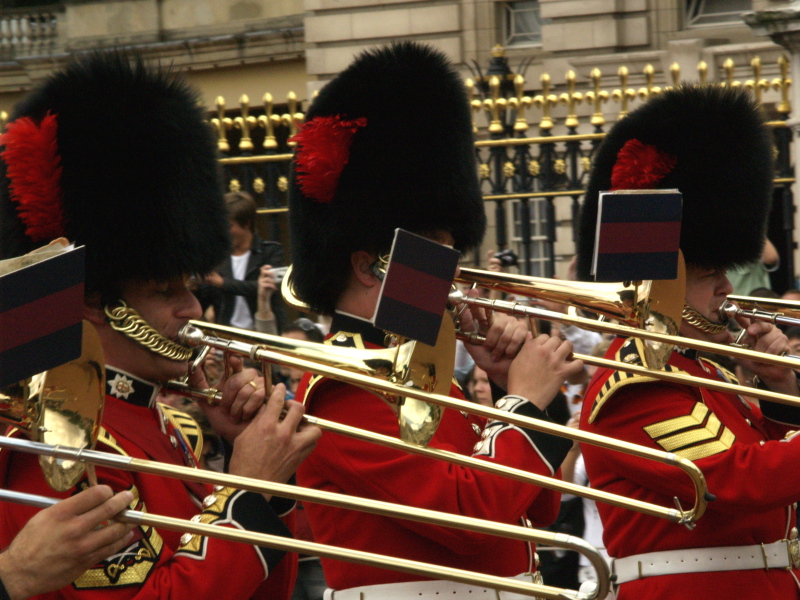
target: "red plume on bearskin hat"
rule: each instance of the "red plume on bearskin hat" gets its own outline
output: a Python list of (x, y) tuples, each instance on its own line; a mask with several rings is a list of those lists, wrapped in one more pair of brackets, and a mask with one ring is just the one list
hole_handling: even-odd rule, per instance
[(677, 189), (683, 194), (683, 212), (680, 247), (688, 264), (705, 268), (724, 269), (757, 260), (762, 252), (774, 178), (773, 140), (761, 109), (749, 93), (742, 89), (705, 85), (685, 85), (659, 94), (615, 124), (597, 150), (579, 222), (578, 257), (578, 278), (591, 281), (590, 273), (596, 225), (599, 192), (614, 189)]
[(203, 117), (196, 92), (167, 69), (146, 66), (141, 59), (118, 52), (94, 53), (75, 61), (45, 81), (16, 107), (5, 134), (0, 137), (3, 179), (0, 183), (1, 256), (17, 256), (62, 235), (79, 245), (86, 245), (87, 290), (115, 295), (120, 281), (133, 278), (165, 280), (189, 274), (209, 272), (225, 259), (230, 249), (228, 220), (224, 205), (214, 140)]
[(349, 67), (324, 87), (306, 114), (306, 123), (297, 138), (298, 145), (289, 193), (293, 267), (292, 284), (299, 297), (316, 311), (332, 314), (349, 276), (350, 256), (354, 251), (389, 252), (396, 227), (419, 233), (446, 230), (454, 236), (456, 249), (467, 250), (480, 244), (485, 228), (485, 215), (477, 176), (470, 110), (463, 81), (443, 54), (428, 46), (411, 43), (400, 43), (361, 54)]

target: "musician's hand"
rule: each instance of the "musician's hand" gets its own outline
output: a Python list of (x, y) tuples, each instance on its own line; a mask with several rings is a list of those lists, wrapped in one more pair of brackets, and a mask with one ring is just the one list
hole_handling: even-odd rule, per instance
[(0, 577), (12, 600), (21, 599), (55, 590), (69, 584), (98, 562), (122, 550), (132, 539), (132, 525), (110, 521), (116, 514), (129, 506), (134, 497), (129, 490), (114, 495), (109, 486), (101, 485), (92, 487), (63, 500), (33, 516), (8, 547), (0, 556)]
[[(524, 343), (528, 333), (526, 324), (510, 316), (485, 310), (479, 307), (471, 306), (469, 310), (462, 313), (460, 323), (461, 329), (468, 332), (476, 331), (486, 338), (482, 345), (466, 344), (466, 348), (478, 366), (486, 372), (490, 379), (505, 390), (508, 382), (508, 370), (512, 361)], [(470, 290), (470, 295), (474, 295), (477, 290)]]
[[(219, 404), (210, 407), (206, 402), (199, 402), (215, 432), (231, 442), (242, 432), (264, 403), (266, 394), (264, 378), (259, 376), (255, 369), (243, 369), (243, 360), (239, 357), (230, 356), (231, 375), (227, 379), (223, 376), (216, 388), (222, 392), (222, 398)], [(199, 369), (189, 376), (189, 385), (198, 388), (208, 387), (203, 371)]]
[(541, 335), (534, 339), (529, 333), (527, 340), (519, 353), (510, 366), (508, 377), (508, 393), (526, 398), (543, 411), (552, 401), (566, 379), (583, 369), (583, 361), (571, 359), (573, 348), (571, 343), (555, 336)]
[[(747, 334), (741, 342), (745, 344), (754, 351), (776, 356), (780, 356), (786, 353), (791, 353), (788, 339), (779, 328), (770, 323), (761, 321), (750, 322), (746, 317), (741, 316), (736, 319), (742, 327), (746, 329)], [(799, 395), (797, 379), (795, 373), (791, 368), (765, 364), (749, 360), (739, 359), (741, 366), (755, 374), (772, 391), (793, 395)]]
[[(285, 388), (281, 383), (274, 387), (269, 399), (246, 429), (236, 439), (230, 463), (230, 472), (233, 474), (282, 483), (286, 482), (296, 470), (299, 465), (313, 450), (322, 432), (319, 428), (302, 424), (304, 409), (302, 404), (292, 401), (284, 402)], [(281, 410), (286, 407), (285, 417), (281, 420)]]

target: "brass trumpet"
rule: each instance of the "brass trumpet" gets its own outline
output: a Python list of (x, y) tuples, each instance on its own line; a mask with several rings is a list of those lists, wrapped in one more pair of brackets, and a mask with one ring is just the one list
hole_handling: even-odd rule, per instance
[[(693, 463), (676, 455), (519, 415), (403, 385), (344, 369), (338, 366), (340, 349), (310, 342), (304, 342), (201, 322), (192, 321), (179, 332), (180, 343), (190, 346), (209, 346), (249, 357), (255, 361), (288, 365), (358, 386), (374, 392), (454, 409), (591, 444), (631, 454), (678, 467), (692, 479), (695, 489), (695, 506), (686, 512), (677, 501), (674, 509), (637, 501), (611, 494), (598, 494), (598, 490), (588, 490), (588, 494), (594, 499), (664, 518), (691, 527), (704, 513), (708, 501), (714, 497), (708, 493), (704, 476)], [(308, 416), (309, 421), (324, 428), (413, 452), (447, 460), (466, 466), (491, 470), (484, 461), (408, 443), (313, 418)], [(586, 496), (587, 488), (523, 472), (517, 472), (501, 467), (497, 473), (531, 482), (537, 485)], [(237, 340), (214, 336), (214, 334), (235, 331)], [(362, 361), (367, 362), (372, 351), (352, 350), (348, 353), (362, 353)], [(289, 347), (297, 343), (297, 351), (289, 351)], [(207, 391), (200, 394), (207, 398)]]

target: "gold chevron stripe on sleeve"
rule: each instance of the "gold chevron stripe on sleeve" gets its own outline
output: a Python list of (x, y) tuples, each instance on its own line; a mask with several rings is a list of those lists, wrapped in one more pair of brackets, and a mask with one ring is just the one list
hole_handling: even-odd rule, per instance
[(691, 427), (697, 426), (703, 423), (709, 411), (707, 407), (703, 404), (698, 402), (695, 405), (690, 415), (667, 420), (644, 427), (645, 430), (651, 438), (655, 439), (674, 432)]
[(667, 452), (672, 452), (691, 461), (720, 453), (730, 448), (735, 440), (735, 436), (727, 427), (723, 426), (717, 417), (703, 404), (698, 402), (694, 406), (690, 415), (681, 417), (672, 418), (643, 428), (646, 433)]
[(677, 455), (690, 460), (696, 460), (723, 452), (731, 447), (735, 439), (735, 435), (725, 427), (723, 433), (719, 440), (681, 450), (676, 452)]
[(718, 418), (713, 413), (709, 415), (708, 421), (705, 427), (698, 429), (693, 429), (670, 436), (659, 439), (658, 443), (663, 447), (665, 451), (671, 452), (677, 449), (707, 441), (716, 439), (722, 426)]

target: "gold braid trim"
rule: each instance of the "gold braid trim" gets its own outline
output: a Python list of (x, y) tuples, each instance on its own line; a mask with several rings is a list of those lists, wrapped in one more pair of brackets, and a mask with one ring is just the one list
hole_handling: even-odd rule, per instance
[(727, 322), (718, 324), (712, 322), (688, 305), (684, 304), (682, 315), (683, 320), (696, 329), (709, 334), (718, 334), (727, 329)]
[(104, 311), (111, 327), (154, 353), (175, 361), (188, 361), (192, 355), (192, 350), (176, 343), (164, 337), (144, 320), (133, 308), (128, 307), (124, 301), (120, 300), (118, 305), (113, 307), (105, 306)]

